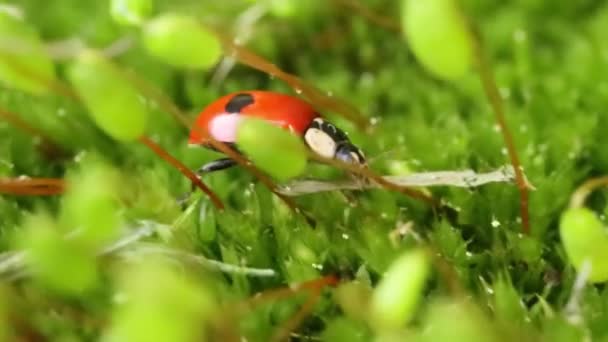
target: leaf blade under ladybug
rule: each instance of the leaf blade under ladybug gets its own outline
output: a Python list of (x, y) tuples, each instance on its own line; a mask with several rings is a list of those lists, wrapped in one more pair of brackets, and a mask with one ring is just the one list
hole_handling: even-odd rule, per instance
[[(437, 186), (470, 187), (476, 187), (491, 183), (500, 182), (514, 182), (514, 174), (513, 169), (509, 166), (505, 166), (496, 170), (485, 173), (477, 173), (471, 170), (453, 171), (441, 171), (418, 173), (401, 176), (388, 176), (382, 177), (387, 181), (400, 186), (418, 187)], [(362, 183), (355, 180), (329, 181), (305, 180), (296, 180), (282, 185), (276, 190), (287, 196), (299, 196), (321, 192), (344, 190), (359, 190), (364, 189), (383, 188), (374, 182)]]

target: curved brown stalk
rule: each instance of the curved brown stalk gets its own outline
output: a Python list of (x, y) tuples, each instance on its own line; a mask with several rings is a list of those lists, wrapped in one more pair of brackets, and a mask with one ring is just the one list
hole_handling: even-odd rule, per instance
[(340, 279), (334, 275), (329, 275), (291, 286), (282, 287), (277, 289), (271, 289), (255, 294), (248, 299), (233, 306), (228, 307), (224, 310), (222, 315), (218, 320), (218, 335), (222, 337), (222, 341), (228, 339), (239, 340), (234, 331), (233, 323), (239, 316), (260, 305), (274, 301), (293, 297), (295, 295), (308, 292), (310, 297), (296, 314), (289, 319), (278, 331), (274, 337), (285, 337), (310, 313), (318, 299), (322, 290), (327, 287), (332, 287), (336, 286), (340, 283)]
[(145, 136), (139, 137), (139, 141), (145, 145), (150, 149), (158, 156), (166, 161), (175, 168), (192, 181), (193, 185), (194, 184), (206, 194), (207, 194), (214, 205), (218, 209), (223, 210), (224, 206), (220, 198), (208, 187), (201, 181), (201, 179), (182, 163), (171, 155), (161, 147), (149, 138)]
[(51, 157), (59, 157), (64, 156), (67, 154), (62, 147), (61, 147), (55, 142), (47, 135), (39, 129), (31, 125), (22, 119), (17, 115), (11, 112), (4, 109), (0, 108), (0, 117), (15, 127), (32, 136), (40, 139), (40, 147), (46, 156)]
[(302, 322), (314, 309), (315, 305), (319, 300), (321, 295), (321, 289), (316, 289), (311, 291), (307, 300), (297, 312), (278, 328), (276, 332), (272, 335), (271, 341), (282, 341), (287, 340), (290, 335)]
[(165, 95), (155, 86), (148, 81), (140, 77), (131, 71), (116, 68), (119, 73), (137, 89), (144, 95), (155, 102), (162, 110), (170, 114), (181, 124), (186, 128), (190, 128), (193, 122), (179, 109), (175, 103)]
[(326, 50), (330, 49), (335, 46), (337, 42), (341, 41), (347, 38), (347, 36), (351, 27), (343, 27), (335, 24), (318, 33), (310, 38), (310, 43), (312, 47), (318, 50)]
[(474, 55), (478, 65), (481, 84), (492, 108), (494, 113), (505, 143), (510, 161), (514, 169), (516, 182), (520, 196), (520, 213), (522, 221), (523, 233), (530, 234), (530, 224), (528, 204), (529, 200), (528, 184), (524, 175), (520, 161), (511, 132), (508, 126), (505, 114), (504, 105), (497, 86), (490, 63), (483, 50), (480, 36), (471, 29), (473, 39), (472, 40)]
[(600, 176), (602, 177), (593, 178), (586, 181), (576, 189), (574, 193), (571, 196), (569, 206), (571, 208), (579, 208), (584, 206), (585, 201), (589, 194), (598, 188), (608, 186), (608, 176)]
[(78, 95), (68, 86), (61, 81), (49, 79), (32, 70), (19, 61), (20, 60), (16, 56), (0, 52), (0, 60), (1, 60), (22, 76), (43, 85), (52, 92), (58, 95), (66, 97), (74, 100), (78, 100)]
[(259, 70), (282, 80), (292, 87), (297, 93), (302, 95), (314, 105), (321, 109), (339, 114), (353, 122), (360, 128), (368, 128), (370, 124), (368, 119), (363, 116), (357, 108), (349, 104), (345, 101), (327, 94), (296, 76), (288, 73), (282, 70), (274, 64), (244, 47), (235, 44), (231, 38), (222, 33), (217, 30), (212, 30), (216, 35), (222, 44), (225, 54), (236, 59), (240, 62), (253, 68)]
[(209, 143), (217, 150), (225, 154), (244, 168), (260, 181), (272, 192), (277, 196), (294, 212), (302, 215), (313, 228), (316, 224), (315, 220), (309, 215), (298, 207), (293, 199), (281, 193), (277, 189), (277, 185), (265, 174), (252, 164), (240, 154), (235, 151), (227, 145), (209, 136)]
[(280, 327), (273, 336), (271, 340), (274, 341), (282, 341), (287, 339), (292, 331), (296, 329), (307, 316), (311, 313), (319, 299), (322, 291), (325, 287), (332, 286), (336, 286), (340, 282), (339, 278), (334, 275), (330, 275), (324, 277), (300, 284), (293, 288), (286, 288), (265, 292), (254, 298), (256, 304), (266, 301), (281, 298), (289, 297), (300, 292), (305, 291), (309, 291), (309, 297), (299, 310)]
[(333, 0), (333, 2), (337, 4), (347, 8), (358, 14), (362, 17), (374, 24), (390, 31), (400, 33), (402, 29), (400, 23), (392, 18), (378, 14), (367, 7), (360, 1), (354, 0)]
[(340, 279), (334, 275), (329, 275), (298, 284), (294, 286), (278, 288), (279, 289), (273, 289), (262, 292), (250, 298), (245, 304), (247, 306), (257, 305), (271, 301), (287, 298), (304, 291), (319, 291), (326, 287), (339, 285)]
[(45, 196), (56, 195), (64, 193), (66, 186), (64, 179), (48, 178), (6, 178), (4, 179), (0, 179), (0, 193), (11, 195), (30, 196)]

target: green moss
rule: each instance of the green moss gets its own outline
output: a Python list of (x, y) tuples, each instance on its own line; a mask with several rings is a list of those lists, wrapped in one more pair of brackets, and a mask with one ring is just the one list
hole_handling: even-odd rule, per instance
[[(93, 340), (118, 334), (146, 338), (156, 332), (173, 339), (205, 332), (209, 341), (243, 335), (250, 340), (267, 340), (305, 304), (310, 291), (288, 298), (273, 298), (254, 305), (257, 293), (331, 274), (339, 275), (356, 290), (324, 290), (294, 336), (350, 341), (458, 338), (576, 341), (589, 334), (594, 341), (608, 338), (608, 292), (603, 285), (586, 285), (579, 300), (580, 318), (566, 310), (577, 273), (559, 236), (559, 221), (575, 188), (587, 178), (608, 173), (606, 97), (607, 5), (597, 1), (464, 1), (462, 7), (479, 30), (492, 64), (524, 171), (535, 188), (530, 194), (531, 236), (521, 236), (518, 189), (510, 184), (497, 183), (473, 189), (428, 188), (458, 212), (453, 218), (441, 217), (429, 207), (394, 191), (380, 190), (314, 194), (296, 198), (298, 206), (315, 216), (318, 225), (312, 228), (241, 167), (202, 177), (228, 206), (223, 213), (215, 210), (207, 197), (197, 192), (181, 203), (177, 200), (190, 190), (189, 181), (138, 142), (115, 142), (97, 127), (82, 104), (54, 93), (35, 97), (6, 86), (0, 94), (0, 110), (13, 112), (67, 153), (63, 159), (41, 153), (41, 140), (0, 117), (0, 177), (54, 177), (71, 179), (84, 174), (87, 192), (97, 192), (102, 200), (94, 196), (0, 196), (0, 281), (6, 283), (0, 293), (0, 326), (13, 326), (12, 334), (24, 339), (34, 332), (50, 340)], [(376, 123), (370, 131), (359, 130), (336, 112), (323, 113), (365, 151), (371, 169), (383, 174), (471, 168), (485, 172), (508, 163), (502, 139), (474, 68), (451, 83), (436, 79), (419, 63), (401, 34), (378, 26), (340, 1), (310, 1), (281, 12), (268, 13), (247, 28), (245, 11), (263, 1), (157, 1), (154, 15), (184, 14), (227, 33), (243, 30), (252, 35), (245, 46), (334, 96), (344, 98)], [(214, 78), (215, 69), (195, 71), (172, 67), (147, 53), (138, 28), (122, 26), (113, 20), (109, 1), (60, 0), (48, 2), (42, 11), (38, 0), (21, 0), (19, 4), (29, 32), (37, 32), (44, 43), (76, 37), (99, 51), (121, 37), (130, 36), (133, 44), (111, 61), (155, 86), (192, 118), (221, 94), (246, 89), (266, 89), (294, 93), (282, 81), (239, 63), (222, 79)], [(394, 331), (373, 331), (367, 322), (368, 298), (396, 258), (416, 247), (430, 248), (437, 259), (410, 324)], [(148, 116), (146, 133), (192, 170), (220, 156), (216, 152), (187, 146), (188, 131), (152, 100), (136, 94)], [(200, 257), (239, 266), (273, 269), (274, 277), (258, 277), (236, 272), (209, 271)], [(373, 12), (399, 23), (399, 7), (394, 0), (358, 1)], [(598, 190), (587, 203), (600, 228), (605, 225), (606, 195)], [(328, 166), (309, 164), (302, 178), (344, 178), (344, 173)], [(116, 89), (97, 89), (96, 96), (123, 119), (135, 113), (116, 106)], [(143, 240), (101, 257), (109, 244), (116, 248), (116, 235), (144, 234)], [(58, 79), (65, 83), (70, 60), (57, 59), (52, 63)], [(20, 248), (32, 250), (26, 270), (12, 252)], [(101, 163), (111, 166), (120, 177), (119, 181), (92, 169)], [(116, 129), (132, 138), (144, 130), (125, 122)], [(139, 269), (140, 262), (163, 253), (163, 265)], [(197, 55), (169, 56), (192, 66), (204, 47), (196, 47)], [(172, 53), (171, 40), (163, 42), (161, 54)], [(61, 215), (65, 201), (69, 202), (70, 220)], [(78, 229), (87, 229), (87, 239), (79, 238)], [(166, 306), (175, 314), (158, 314)], [(127, 291), (136, 302), (124, 302)], [(166, 254), (168, 247), (183, 254)], [(109, 230), (90, 230), (98, 225)]]

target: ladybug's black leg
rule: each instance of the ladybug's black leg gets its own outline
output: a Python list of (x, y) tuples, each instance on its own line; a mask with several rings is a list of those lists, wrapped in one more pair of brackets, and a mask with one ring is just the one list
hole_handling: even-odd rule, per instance
[[(220, 158), (222, 159), (215, 160), (205, 164), (199, 168), (196, 172), (199, 176), (208, 173), (212, 172), (226, 169), (236, 165), (235, 161), (229, 158)], [(177, 201), (183, 208), (194, 191), (196, 191), (196, 186), (192, 182), (191, 190), (178, 198)]]
[(205, 164), (197, 170), (197, 174), (199, 174), (199, 175), (226, 169), (234, 166), (238, 163), (237, 162), (230, 158), (222, 158), (210, 162)]

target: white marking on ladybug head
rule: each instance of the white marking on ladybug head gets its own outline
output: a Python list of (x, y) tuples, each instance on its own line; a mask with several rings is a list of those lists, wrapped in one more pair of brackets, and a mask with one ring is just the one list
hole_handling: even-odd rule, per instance
[(217, 116), (210, 121), (208, 125), (208, 129), (211, 136), (215, 139), (222, 142), (228, 143), (232, 143), (236, 142), (236, 136), (238, 125), (241, 120), (241, 116), (237, 114), (230, 114), (226, 113)]
[(306, 143), (312, 151), (323, 157), (328, 158), (333, 158), (335, 154), (336, 150), (336, 142), (326, 133), (319, 129), (315, 128), (310, 128), (305, 132), (304, 139)]

